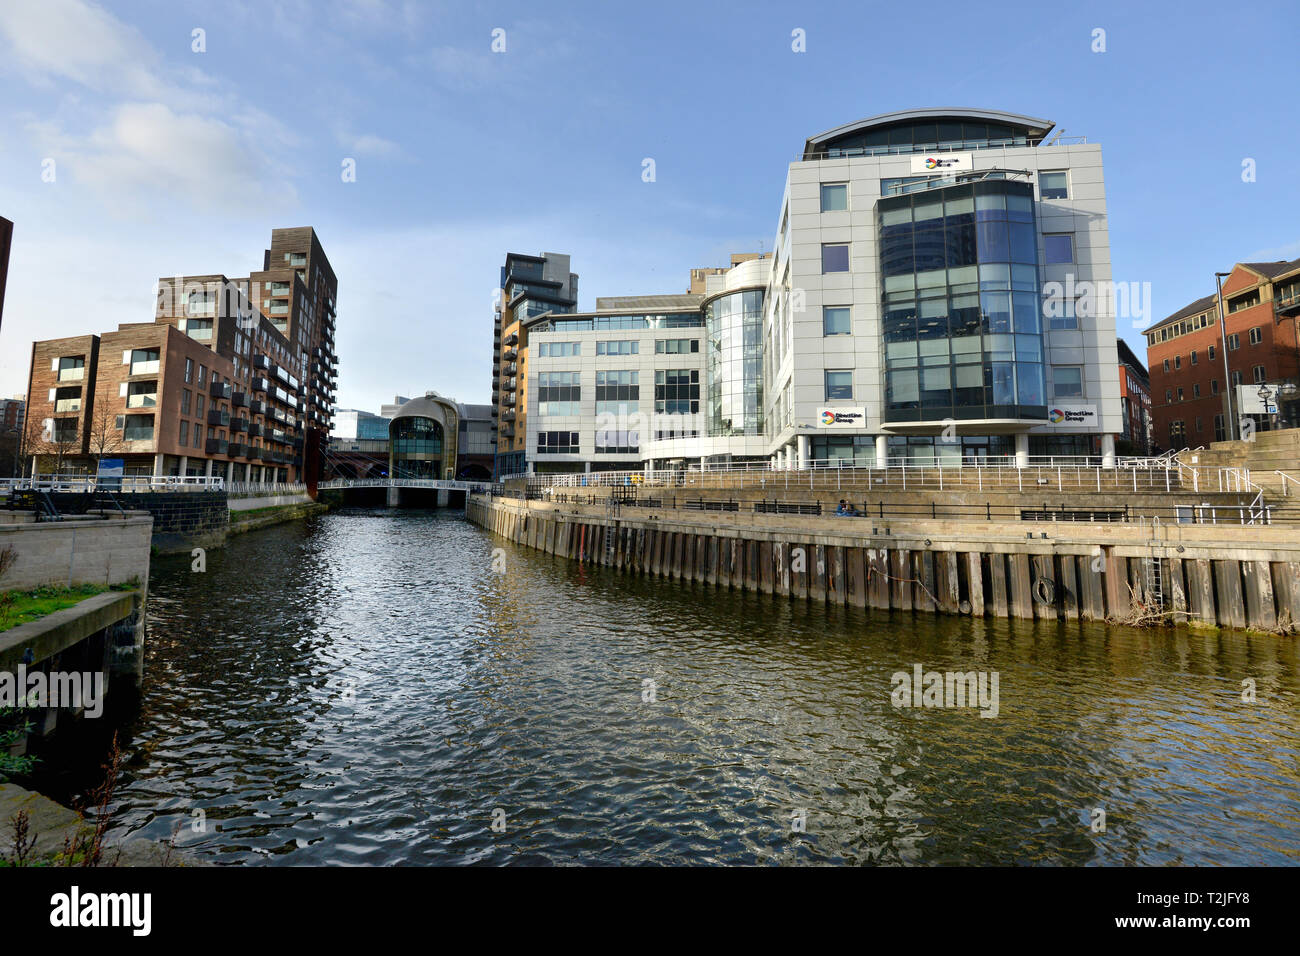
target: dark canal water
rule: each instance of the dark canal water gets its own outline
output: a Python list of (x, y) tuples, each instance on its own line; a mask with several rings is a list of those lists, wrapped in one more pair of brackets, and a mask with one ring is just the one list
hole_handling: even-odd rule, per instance
[[(1300, 679), (1294, 640), (875, 614), (586, 569), (500, 541), (451, 513), (343, 511), (234, 538), (225, 550), (209, 552), (206, 574), (191, 573), (188, 558), (154, 561), (146, 692), (125, 729), (128, 761), (114, 809), (116, 833), (176, 840), (225, 864), (601, 863), (1300, 864)], [(914, 667), (999, 672), (999, 714), (988, 720), (971, 709), (910, 709), (891, 706), (891, 675)], [(1242, 679), (1256, 680), (1257, 703), (1242, 703)], [(492, 571), (493, 548), (505, 548), (505, 574)], [(1096, 807), (1106, 811), (1105, 833), (1091, 830)], [(794, 812), (804, 812), (807, 832), (792, 832)], [(206, 816), (206, 833), (192, 832), (195, 810)]]

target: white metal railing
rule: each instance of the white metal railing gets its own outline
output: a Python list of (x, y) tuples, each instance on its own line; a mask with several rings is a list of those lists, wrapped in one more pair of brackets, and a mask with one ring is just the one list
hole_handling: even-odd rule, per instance
[(218, 476), (163, 476), (141, 475), (114, 477), (91, 475), (39, 475), (35, 477), (0, 479), (0, 492), (7, 496), (11, 490), (30, 490), (61, 492), (108, 491), (127, 493), (158, 491), (202, 491), (223, 490), (226, 485), (225, 478)]
[(232, 498), (270, 496), (288, 494), (305, 494), (307, 490), (305, 483), (297, 482), (267, 482), (233, 481), (226, 484), (228, 496)]
[(1294, 484), (1300, 490), (1300, 479), (1276, 469), (1273, 473), (1282, 479), (1281, 486), (1283, 496), (1287, 498), (1290, 494), (1289, 487)]
[(376, 487), (425, 488), (441, 490), (466, 490), (480, 492), (489, 490), (492, 486), (492, 482), (420, 478), (338, 479), (320, 483), (317, 488), (326, 490), (337, 489)]
[(509, 475), (501, 481), (524, 480), (529, 490), (547, 494), (548, 489), (625, 486), (679, 488), (712, 488), (777, 490), (875, 487), (906, 490), (1039, 491), (1162, 493), (1182, 491), (1234, 493), (1254, 496), (1246, 517), (1268, 523), (1269, 515), (1262, 491), (1245, 469), (1186, 466), (1170, 454), (1157, 457), (1117, 459), (1115, 468), (1107, 468), (1090, 458), (1032, 457), (1026, 466), (1017, 466), (1013, 457), (956, 463), (894, 459), (883, 467), (872, 465), (859, 466), (839, 459), (809, 462), (803, 469), (778, 469), (765, 462), (670, 469)]

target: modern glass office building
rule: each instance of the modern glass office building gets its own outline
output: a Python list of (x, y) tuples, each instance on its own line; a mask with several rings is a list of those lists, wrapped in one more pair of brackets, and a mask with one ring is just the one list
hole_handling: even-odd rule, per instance
[(724, 293), (705, 301), (706, 351), (707, 433), (711, 438), (763, 434), (762, 378), (762, 351), (763, 289), (751, 289)]
[[(777, 468), (907, 461), (957, 464), (970, 459), (1004, 458), (1024, 465), (1034, 456), (1096, 456), (1113, 463), (1115, 434), (1123, 429), (1101, 148), (1078, 137), (1052, 136), (1053, 121), (995, 110), (934, 108), (882, 114), (808, 138), (801, 159), (790, 164), (771, 255), (733, 258), (731, 268), (693, 270), (691, 295), (598, 300), (594, 313), (530, 313), (523, 327), (531, 357), (527, 379), (527, 467), (587, 470), (767, 460)], [(623, 416), (615, 426), (597, 424), (601, 415)]]
[(431, 392), (407, 402), (397, 411), (389, 425), (389, 473), (392, 477), (441, 479), (454, 478), (458, 452), (459, 415), (456, 403)]
[(945, 463), (1004, 456), (1023, 463), (1038, 455), (1095, 455), (1113, 461), (1114, 435), (1121, 427), (1108, 236), (1100, 146), (1052, 135), (1053, 121), (1000, 111), (936, 108), (882, 114), (807, 139), (802, 158), (789, 166), (764, 306), (763, 392), (770, 453), (780, 467), (838, 463), (879, 464), (900, 459)]

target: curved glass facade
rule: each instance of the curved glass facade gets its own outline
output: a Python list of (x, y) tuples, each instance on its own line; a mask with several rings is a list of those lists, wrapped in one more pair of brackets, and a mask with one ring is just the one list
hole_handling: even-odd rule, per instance
[(425, 478), (442, 478), (441, 470), (444, 432), (441, 424), (427, 417), (415, 416), (395, 418), (391, 424), (390, 437), (392, 442), (394, 477)]
[(895, 422), (988, 419), (1047, 420), (1044, 355), (1032, 187), (1027, 183), (993, 180), (880, 199), (877, 206), (881, 274), (883, 283), (882, 322), (886, 376), (884, 419)]
[(724, 294), (706, 304), (704, 314), (707, 338), (706, 379), (707, 435), (714, 437), (763, 434), (762, 394), (762, 318), (764, 294), (761, 289)]

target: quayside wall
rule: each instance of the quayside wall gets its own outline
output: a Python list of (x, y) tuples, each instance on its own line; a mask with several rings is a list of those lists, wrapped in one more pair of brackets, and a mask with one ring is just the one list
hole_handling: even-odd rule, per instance
[(1132, 524), (1038, 521), (907, 520), (735, 512), (653, 513), (641, 508), (470, 495), (466, 505), (467, 520), (519, 544), (586, 563), (713, 586), (745, 589), (870, 608), (1030, 619), (1074, 619), (1128, 623), (1168, 623), (1292, 633), (1300, 619), (1300, 537), (1292, 527), (1231, 524)]

